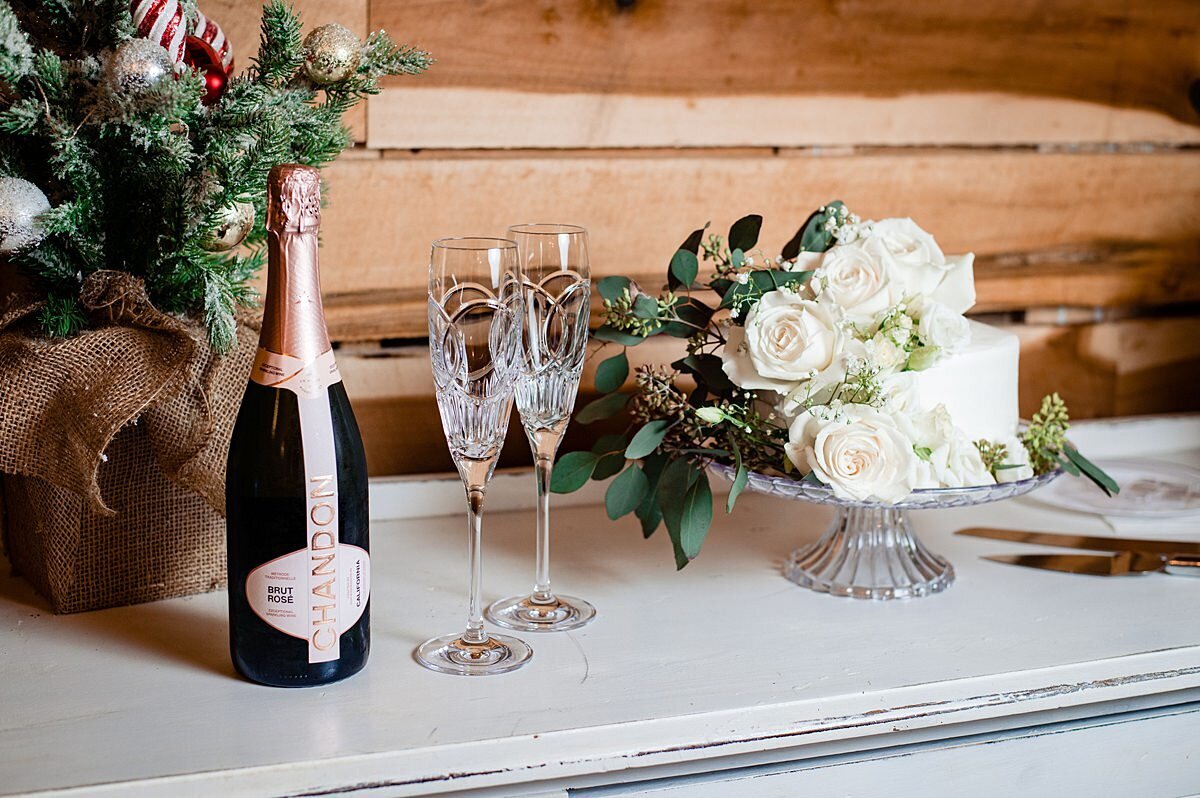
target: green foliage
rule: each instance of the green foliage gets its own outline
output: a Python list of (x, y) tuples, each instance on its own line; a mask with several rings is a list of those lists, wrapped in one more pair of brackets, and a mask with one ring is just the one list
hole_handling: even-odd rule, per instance
[(1040, 475), (1054, 470), (1060, 466), (1062, 460), (1061, 453), (1069, 423), (1069, 418), (1066, 406), (1057, 393), (1044, 397), (1039, 411), (1035, 413), (1029, 425), (1020, 438), (1029, 454), (1031, 464), (1035, 473)]
[(640, 467), (635, 463), (624, 470), (612, 482), (606, 492), (605, 497), (606, 513), (611, 520), (616, 520), (636, 510), (641, 504), (649, 490), (649, 481)]
[(670, 425), (670, 421), (665, 419), (658, 419), (648, 422), (637, 431), (624, 452), (627, 459), (637, 459), (648, 455), (655, 451), (662, 442)]
[(999, 468), (1004, 464), (1009, 454), (1006, 444), (993, 442), (980, 438), (975, 444), (985, 468), (994, 476)]
[[(107, 78), (111, 49), (135, 35), (127, 0), (41, 0), (14, 6), (0, 2), (0, 171), (32, 181), (46, 193), (54, 208), (40, 220), (47, 234), (42, 243), (11, 258), (48, 300), (41, 318), (48, 335), (69, 335), (88, 323), (77, 302), (83, 279), (98, 269), (119, 269), (143, 278), (153, 303), (164, 311), (190, 315), (207, 325), (212, 346), (223, 352), (234, 343), (236, 308), (255, 301), (249, 282), (263, 263), (266, 175), (275, 164), (293, 162), (321, 167), (352, 142), (340, 116), (364, 96), (377, 93), (382, 75), (419, 73), (432, 63), (426, 52), (396, 45), (380, 32), (365, 41), (360, 67), (343, 82), (318, 87), (301, 72), (303, 25), (292, 7), (273, 0), (263, 9), (259, 55), (247, 74), (231, 79), (223, 96), (212, 107), (201, 104), (203, 79), (193, 70), (134, 96), (121, 94)], [(240, 252), (209, 252), (201, 245), (225, 208), (239, 201), (253, 203), (257, 219)]]
[(1066, 440), (1066, 433), (1069, 428), (1069, 417), (1066, 405), (1056, 392), (1043, 398), (1040, 408), (1020, 438), (1027, 451), (1035, 474), (1045, 474), (1060, 468), (1074, 476), (1084, 476), (1109, 495), (1119, 493), (1119, 485), (1105, 472), (1085, 457)]
[(576, 415), (576, 419), (579, 423), (586, 424), (613, 417), (622, 411), (628, 403), (630, 395), (621, 393), (612, 393), (591, 402), (583, 407)]
[(569, 493), (579, 489), (585, 484), (591, 476), (600, 458), (595, 452), (571, 452), (562, 456), (552, 470), (550, 491), (556, 493)]
[(619, 390), (629, 376), (629, 363), (626, 355), (624, 351), (607, 359), (598, 365), (595, 381), (596, 390), (607, 393)]

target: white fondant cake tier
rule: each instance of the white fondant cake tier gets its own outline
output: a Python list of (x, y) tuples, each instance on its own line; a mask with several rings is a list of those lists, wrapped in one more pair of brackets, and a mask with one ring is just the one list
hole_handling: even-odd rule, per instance
[(1015, 334), (970, 320), (971, 341), (965, 349), (942, 360), (927, 370), (915, 372), (915, 384), (922, 410), (930, 410), (940, 403), (946, 407), (955, 426), (961, 429), (973, 440), (983, 439), (994, 440), (1015, 434), (1019, 417), (1018, 390), (1019, 339)]

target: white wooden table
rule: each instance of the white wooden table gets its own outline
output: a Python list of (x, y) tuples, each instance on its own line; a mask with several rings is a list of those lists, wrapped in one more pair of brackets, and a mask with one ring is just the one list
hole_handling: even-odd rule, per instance
[[(224, 592), (68, 617), (54, 617), (20, 580), (0, 577), (0, 794), (151, 796), (327, 795), (396, 796), (430, 794), (594, 796), (1003, 795), (1182, 795), (1200, 792), (1200, 581), (1164, 576), (1105, 579), (1024, 570), (983, 561), (981, 555), (1035, 548), (950, 536), (953, 529), (980, 524), (1105, 534), (1101, 519), (1050, 510), (1029, 499), (915, 516), (924, 540), (955, 563), (958, 580), (945, 594), (909, 602), (875, 603), (828, 597), (794, 587), (779, 575), (782, 557), (823, 530), (828, 510), (746, 494), (733, 517), (720, 516), (700, 560), (676, 574), (665, 533), (644, 542), (634, 520), (610, 524), (599, 507), (558, 505), (553, 555), (556, 585), (594, 601), (601, 615), (591, 627), (563, 635), (531, 636), (535, 660), (521, 672), (469, 680), (427, 672), (412, 662), (411, 651), (424, 638), (461, 628), (466, 579), (461, 494), (455, 482), (408, 480), (375, 483), (373, 649), (367, 670), (343, 684), (297, 692), (260, 687), (236, 679), (228, 662)], [(528, 475), (503, 475), (495, 483), (485, 529), (487, 598), (526, 589), (532, 572), (533, 517), (523, 506), (532, 490)], [(1081, 430), (1088, 454), (1156, 453), (1200, 464), (1200, 418)]]

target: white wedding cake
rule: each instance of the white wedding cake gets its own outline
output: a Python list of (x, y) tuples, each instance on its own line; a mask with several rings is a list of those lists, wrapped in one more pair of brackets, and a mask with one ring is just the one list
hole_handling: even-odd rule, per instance
[(825, 252), (804, 252), (783, 266), (792, 271), (812, 272), (806, 283), (768, 291), (749, 306), (735, 309), (721, 356), (725, 373), (739, 387), (756, 391), (760, 398), (775, 396), (774, 405), (789, 425), (788, 464), (850, 499), (898, 501), (917, 489), (972, 486), (1031, 477), (1026, 450), (1017, 438), (1019, 341), (1014, 334), (964, 318), (975, 302), (973, 254), (946, 257), (931, 235), (907, 218), (863, 222), (839, 207), (826, 225), (834, 243)]
[(1015, 334), (974, 321), (968, 321), (970, 341), (961, 351), (944, 358), (924, 371), (912, 372), (920, 408), (929, 412), (939, 405), (944, 406), (956, 426), (972, 440), (1004, 440), (1014, 435), (1018, 421), (1018, 374), (1019, 340)]

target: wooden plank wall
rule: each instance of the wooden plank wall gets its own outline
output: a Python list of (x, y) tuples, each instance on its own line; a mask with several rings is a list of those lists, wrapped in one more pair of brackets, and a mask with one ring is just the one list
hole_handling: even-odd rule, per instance
[[(865, 216), (912, 215), (951, 252), (976, 251), (980, 313), (1022, 335), (1022, 404), (1026, 415), (1044, 392), (1059, 387), (1077, 417), (1200, 409), (1200, 190), (1200, 4), (1190, 0), (1130, 4), (1113, 0), (887, 2), (784, 0), (302, 0), (296, 4), (311, 25), (337, 19), (360, 33), (379, 28), (434, 51), (439, 61), (426, 77), (396, 79), (351, 122), (361, 144), (327, 171), (331, 192), (323, 236), (323, 278), (330, 323), (376, 475), (447, 468), (423, 343), (425, 273), (429, 241), (451, 234), (499, 234), (510, 222), (535, 219), (580, 222), (592, 231), (595, 272), (657, 278), (682, 235), (708, 220), (720, 230), (745, 212), (764, 214), (763, 245), (778, 248), (814, 206), (839, 197)], [(258, 11), (254, 4), (220, 0), (204, 7), (229, 30), (247, 65)], [(523, 442), (512, 436), (505, 462), (526, 461)], [(661, 345), (643, 356), (670, 357)], [(595, 432), (578, 427), (577, 441)]]

